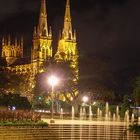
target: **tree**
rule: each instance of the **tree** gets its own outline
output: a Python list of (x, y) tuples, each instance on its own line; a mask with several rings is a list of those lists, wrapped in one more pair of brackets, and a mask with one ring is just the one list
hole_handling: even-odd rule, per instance
[(10, 93), (6, 94), (1, 94), (0, 97), (0, 106), (2, 106), (9, 107), (7, 106), (11, 107), (11, 110), (13, 106), (17, 108), (15, 109), (30, 109), (30, 107), (31, 107), (29, 102), (28, 101), (26, 97), (22, 97), (18, 94), (13, 94)]
[(131, 103), (132, 103), (130, 99), (130, 97), (131, 96), (125, 95), (123, 99), (123, 102), (121, 108), (121, 117), (124, 117), (126, 110), (129, 110), (130, 108)]
[(132, 95), (136, 106), (139, 106), (140, 104), (140, 76), (138, 76), (135, 81), (133, 92), (133, 94)]
[(31, 101), (32, 93), (31, 95), (32, 91), (31, 93), (32, 87), (32, 83), (33, 79), (32, 81), (31, 76), (30, 74), (25, 74), (27, 75), (23, 74), (8, 73), (6, 72), (0, 72), (0, 93), (2, 94), (6, 94), (10, 93), (15, 94), (19, 94), (23, 96), (28, 98), (29, 101)]
[(98, 85), (94, 88), (94, 92), (96, 93), (95, 99), (96, 98), (99, 100), (101, 100), (105, 102), (110, 102), (114, 100), (115, 99), (115, 95), (113, 91), (114, 90), (111, 90), (103, 86), (99, 85)]
[(16, 93), (20, 92), (20, 89), (22, 84), (21, 83), (23, 82), (23, 78), (21, 76), (14, 74), (4, 72), (0, 72), (0, 92), (2, 93), (6, 93), (11, 92), (12, 93)]
[(33, 93), (34, 91), (32, 106), (34, 109), (44, 109), (48, 108), (46, 98), (47, 100), (48, 92), (47, 94), (47, 89), (45, 88), (47, 85), (46, 77), (45, 73), (39, 73), (41, 74), (37, 74), (35, 78), (35, 82), (36, 80), (34, 89)]
[(47, 69), (42, 73), (37, 74), (36, 79), (36, 85), (34, 89), (35, 93), (34, 94), (34, 101), (38, 99), (37, 97), (41, 96), (45, 93), (46, 94), (47, 102), (50, 100), (51, 102), (51, 88), (47, 83), (47, 79), (50, 75), (55, 74), (57, 75), (60, 80), (60, 82), (58, 86), (56, 86), (53, 94), (54, 98), (56, 104), (64, 102), (71, 104), (77, 103), (76, 100), (78, 96), (78, 80), (75, 74), (73, 69), (70, 66), (70, 62), (60, 62), (58, 63), (54, 61), (50, 61), (52, 62), (48, 64), (46, 64)]

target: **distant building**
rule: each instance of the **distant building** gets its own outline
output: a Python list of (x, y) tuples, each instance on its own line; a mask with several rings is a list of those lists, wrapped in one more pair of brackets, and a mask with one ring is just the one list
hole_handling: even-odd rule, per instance
[[(34, 87), (34, 77), (35, 75), (44, 71), (44, 64), (48, 62), (52, 56), (52, 32), (51, 28), (48, 29), (47, 19), (46, 0), (41, 0), (41, 6), (39, 20), (38, 26), (34, 27), (33, 40), (33, 46), (31, 49), (31, 54), (29, 57), (30, 59), (25, 58), (23, 57), (23, 53), (24, 43), (23, 38), (22, 36), (20, 40), (15, 39), (14, 43), (11, 43), (10, 35), (9, 34), (8, 38), (3, 37), (2, 40), (2, 54), (0, 62), (0, 68), (10, 73), (13, 73), (25, 75), (30, 75), (29, 84), (30, 84), (28, 88), (29, 92), (26, 96), (29, 97), (31, 96), (30, 93), (32, 90), (33, 85)], [(77, 82), (78, 74), (78, 54), (76, 38), (76, 31), (73, 31), (72, 27), (71, 18), (70, 8), (70, 4), (69, 0), (67, 0), (66, 4), (66, 8), (64, 20), (64, 26), (62, 32), (60, 33), (57, 50), (56, 55), (55, 53), (54, 58), (57, 62), (70, 61), (70, 66), (74, 73), (77, 78), (72, 80), (76, 80), (74, 81)]]

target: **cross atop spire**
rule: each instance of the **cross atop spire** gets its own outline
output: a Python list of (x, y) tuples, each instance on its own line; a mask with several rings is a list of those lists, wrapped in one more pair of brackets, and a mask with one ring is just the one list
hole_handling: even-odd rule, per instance
[(41, 7), (40, 11), (39, 24), (39, 35), (42, 36), (48, 36), (48, 31), (47, 18), (46, 5), (46, 0), (41, 0)]

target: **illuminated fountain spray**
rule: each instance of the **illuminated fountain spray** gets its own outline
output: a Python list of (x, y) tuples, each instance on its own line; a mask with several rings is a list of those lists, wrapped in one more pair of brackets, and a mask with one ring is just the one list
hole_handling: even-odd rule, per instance
[[(63, 125), (59, 125), (59, 136), (62, 137), (63, 137)], [(63, 120), (63, 109), (61, 107), (60, 112), (60, 119)]]
[(138, 124), (140, 124), (140, 117), (138, 117)]
[(93, 113), (92, 115), (92, 109), (90, 104), (89, 109), (89, 118), (91, 121), (92, 118)]
[(86, 110), (85, 106), (89, 99), (88, 96), (83, 96), (83, 100), (82, 98), (83, 102), (83, 106), (84, 104), (83, 109), (83, 117), (86, 118)]
[(99, 114), (100, 119), (102, 119), (102, 109), (101, 111), (100, 109)]
[(83, 107), (82, 114), (83, 114), (83, 118), (87, 117), (86, 116), (86, 111), (85, 107)]
[(61, 107), (60, 114), (60, 119), (63, 119), (63, 109)]
[(129, 110), (127, 110), (127, 122), (129, 122)]
[(111, 112), (109, 110), (108, 119), (109, 120), (111, 120)]
[(116, 114), (114, 112), (113, 117), (113, 121), (116, 121)]
[(129, 122), (129, 111), (127, 110), (126, 109), (124, 121)]
[(75, 116), (74, 107), (72, 105), (72, 120), (73, 120)]
[(72, 117), (72, 118), (71, 122), (72, 120), (71, 125), (71, 132), (70, 130), (71, 136), (71, 140), (72, 140), (72, 139), (74, 136), (74, 128), (73, 123), (75, 116), (75, 112), (74, 107), (73, 105), (71, 110), (72, 114), (71, 113)]
[(84, 119), (83, 118), (82, 107), (80, 107), (80, 120)]
[(88, 131), (89, 129), (88, 133), (88, 137), (91, 138), (91, 131), (92, 133), (91, 128), (90, 122), (92, 119), (92, 114), (93, 116), (92, 112), (92, 108), (90, 104), (89, 109), (89, 126)]
[(108, 120), (109, 118), (109, 106), (108, 102), (106, 102), (105, 111), (105, 120)]
[(117, 106), (116, 109), (116, 118), (118, 121), (119, 115), (119, 106)]
[(132, 113), (131, 119), (132, 125), (134, 122), (134, 113)]
[(117, 106), (116, 109), (116, 121), (120, 121), (120, 117), (119, 110), (119, 106)]
[(126, 120), (127, 116), (127, 111), (125, 111), (124, 120), (125, 121), (127, 121), (127, 118)]
[(89, 109), (89, 115), (94, 115), (92, 113), (92, 109), (90, 104)]
[(106, 113), (105, 115), (105, 121), (109, 120), (108, 119), (108, 115)]
[(97, 118), (101, 117), (100, 116), (100, 109), (98, 107), (97, 112)]

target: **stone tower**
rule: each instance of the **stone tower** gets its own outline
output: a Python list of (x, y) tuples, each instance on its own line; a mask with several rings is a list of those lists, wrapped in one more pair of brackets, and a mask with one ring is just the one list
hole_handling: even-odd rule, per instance
[(13, 64), (16, 60), (22, 58), (23, 56), (23, 38), (22, 36), (20, 41), (17, 41), (17, 38), (15, 38), (15, 42), (13, 44), (11, 41), (10, 34), (8, 37), (8, 41), (5, 37), (3, 37), (2, 42), (2, 58), (5, 58), (7, 62), (8, 66)]
[(35, 74), (41, 71), (42, 71), (43, 66), (45, 63), (45, 62), (49, 61), (49, 60), (52, 56), (52, 34), (51, 27), (49, 31), (48, 30), (47, 19), (46, 4), (46, 0), (41, 0), (41, 6), (39, 19), (39, 23), (37, 27), (34, 27), (33, 40), (32, 56), (31, 60), (32, 58), (33, 71)]
[[(61, 62), (65, 61), (66, 62), (70, 62), (70, 67), (72, 70), (75, 78), (73, 80), (75, 83), (76, 84), (78, 80), (78, 54), (76, 38), (76, 31), (73, 32), (72, 27), (71, 17), (70, 8), (70, 2), (71, 1), (67, 0), (66, 5), (65, 15), (64, 20), (64, 26), (62, 31), (59, 36), (58, 44), (58, 48), (56, 53), (55, 58), (58, 63)], [(77, 92), (74, 93), (77, 94)]]

